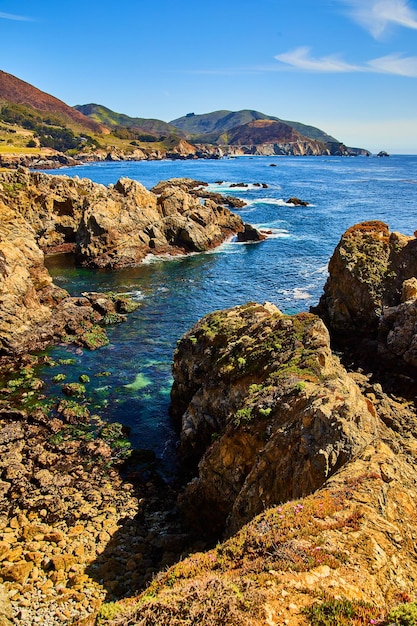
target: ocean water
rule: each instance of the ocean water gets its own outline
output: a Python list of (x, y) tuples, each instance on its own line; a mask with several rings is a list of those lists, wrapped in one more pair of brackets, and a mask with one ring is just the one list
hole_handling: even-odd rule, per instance
[[(285, 312), (291, 313), (305, 310), (318, 302), (327, 276), (328, 261), (343, 232), (350, 226), (360, 221), (377, 219), (385, 221), (391, 229), (411, 236), (417, 228), (417, 156), (392, 156), (388, 158), (290, 157), (239, 157), (234, 159), (186, 161), (160, 161), (101, 163), (57, 170), (52, 173), (89, 178), (103, 184), (115, 183), (120, 177), (130, 177), (150, 188), (159, 181), (175, 177), (189, 177), (210, 183), (210, 189), (242, 198), (248, 203), (239, 213), (245, 222), (273, 231), (266, 241), (255, 244), (240, 244), (231, 240), (212, 252), (171, 259), (154, 259), (136, 268), (113, 272), (95, 271), (71, 267), (59, 257), (51, 257), (47, 264), (56, 282), (74, 295), (91, 290), (110, 290), (131, 294), (140, 304), (139, 309), (129, 316), (126, 323), (108, 328), (110, 345), (94, 352), (66, 346), (53, 347), (50, 352), (54, 359), (75, 358), (75, 364), (61, 368), (69, 382), (76, 381), (80, 373), (88, 373), (87, 396), (91, 408), (110, 420), (130, 426), (132, 445), (153, 450), (166, 467), (170, 467), (176, 440), (168, 414), (172, 358), (176, 343), (185, 331), (206, 313), (251, 301), (271, 301)], [(48, 394), (61, 394), (60, 386), (51, 381), (57, 370), (44, 371)], [(289, 205), (287, 200), (294, 195), (310, 203), (307, 207)], [(246, 188), (229, 187), (233, 183), (248, 183)], [(267, 188), (258, 187), (253, 183), (265, 183)]]

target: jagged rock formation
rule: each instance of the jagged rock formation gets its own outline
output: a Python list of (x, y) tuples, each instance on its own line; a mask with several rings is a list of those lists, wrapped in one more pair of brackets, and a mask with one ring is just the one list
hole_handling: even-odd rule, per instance
[(72, 247), (79, 261), (85, 265), (110, 268), (119, 268), (139, 263), (149, 253), (159, 254), (166, 253), (175, 254), (208, 250), (244, 228), (242, 220), (220, 204), (220, 195), (214, 195), (216, 202), (206, 193), (206, 199), (202, 201), (183, 190), (174, 181), (165, 185), (159, 196), (148, 191), (138, 182), (122, 178), (117, 184), (106, 187), (86, 179), (72, 179), (19, 170), (12, 172), (3, 172), (0, 176), (0, 197), (8, 207), (24, 217), (35, 231), (38, 245), (45, 251), (55, 250), (61, 246)]
[(106, 342), (105, 332), (96, 325), (103, 321), (108, 315), (112, 315), (114, 321), (121, 321), (126, 310), (125, 298), (121, 297), (112, 302), (105, 296), (86, 294), (82, 297), (72, 298), (62, 289), (55, 286), (44, 264), (44, 256), (36, 241), (35, 231), (23, 217), (0, 202), (0, 355), (16, 354), (42, 348), (53, 342), (66, 338), (95, 349)]
[(0, 324), (1, 350), (5, 352), (24, 351), (29, 345), (33, 347), (45, 344), (66, 333), (73, 336), (75, 330), (68, 327), (69, 317), (73, 316), (73, 325), (82, 318), (94, 322), (97, 314), (85, 300), (80, 299), (77, 303), (54, 285), (44, 265), (44, 252), (73, 250), (79, 262), (94, 267), (117, 268), (137, 264), (148, 254), (179, 254), (210, 249), (235, 233), (245, 229), (242, 220), (216, 201), (208, 197), (202, 200), (184, 190), (174, 182), (166, 184), (158, 195), (148, 191), (139, 183), (125, 178), (108, 188), (90, 181), (52, 176), (20, 170), (0, 173), (0, 273)]
[(315, 311), (323, 318), (332, 335), (337, 341), (354, 349), (366, 351), (368, 360), (373, 356), (382, 360), (383, 367), (395, 368), (415, 377), (415, 369), (417, 365), (417, 351), (415, 337), (417, 329), (416, 312), (417, 239), (393, 232), (382, 222), (372, 221), (355, 225), (344, 233), (329, 263), (329, 277), (324, 288), (324, 293)]

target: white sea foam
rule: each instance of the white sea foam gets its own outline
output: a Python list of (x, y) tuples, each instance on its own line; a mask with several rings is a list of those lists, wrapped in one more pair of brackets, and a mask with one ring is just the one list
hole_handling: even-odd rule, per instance
[(319, 267), (310, 274), (312, 275), (318, 275), (323, 276), (328, 274), (328, 265), (324, 265), (320, 267)]
[[(261, 199), (256, 199), (251, 201), (249, 205), (249, 206), (254, 205), (262, 204), (266, 204), (274, 206), (286, 207), (290, 207), (292, 208), (296, 206), (295, 204), (288, 202), (281, 198), (277, 199), (278, 198), (259, 198)], [(309, 203), (308, 207), (314, 207), (315, 205)]]
[(287, 203), (284, 199), (268, 198), (259, 198), (261, 199), (256, 199), (250, 202), (251, 205), (263, 204), (267, 204), (275, 206), (295, 206), (291, 203)]
[(289, 238), (293, 237), (292, 236), (288, 230), (277, 228), (271, 228), (263, 226), (257, 227), (262, 233), (262, 234), (266, 235), (267, 239)]
[(162, 262), (163, 261), (180, 261), (186, 256), (191, 256), (196, 255), (201, 253), (198, 252), (190, 252), (185, 255), (181, 253), (182, 254), (162, 254), (156, 255), (149, 253), (140, 263), (144, 265)]
[(314, 296), (313, 295), (304, 289), (300, 288), (294, 288), (293, 293), (293, 298), (298, 301), (299, 300), (306, 300), (310, 299)]
[[(258, 190), (261, 191), (265, 189), (262, 185), (262, 182), (260, 185), (253, 183), (244, 183), (244, 186), (237, 185), (236, 182), (230, 181), (224, 181), (221, 183), (210, 183), (205, 189), (211, 192), (217, 192), (221, 193), (228, 192), (241, 192)], [(274, 184), (273, 187), (275, 189), (281, 189), (280, 185)], [(268, 184), (268, 188), (272, 188), (270, 184)]]
[(131, 298), (134, 300), (141, 300), (144, 298), (144, 294), (139, 290), (130, 290), (132, 291), (123, 292), (121, 295), (130, 297)]

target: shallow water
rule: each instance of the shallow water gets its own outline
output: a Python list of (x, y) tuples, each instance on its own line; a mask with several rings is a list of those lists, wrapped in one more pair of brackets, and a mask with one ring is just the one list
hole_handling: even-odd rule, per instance
[[(213, 161), (159, 161), (102, 163), (57, 170), (56, 174), (83, 177), (108, 185), (125, 176), (138, 180), (149, 189), (160, 180), (185, 176), (208, 182), (211, 189), (240, 197), (248, 202), (248, 206), (238, 212), (246, 222), (272, 230), (272, 234), (266, 241), (255, 244), (226, 243), (212, 252), (167, 260), (155, 259), (136, 268), (114, 272), (93, 271), (66, 266), (58, 256), (48, 259), (48, 266), (55, 282), (76, 296), (83, 291), (108, 290), (130, 293), (142, 306), (128, 318), (126, 323), (109, 328), (110, 345), (94, 352), (61, 346), (51, 349), (54, 359), (74, 357), (77, 363), (64, 367), (69, 382), (76, 381), (80, 373), (87, 373), (92, 381), (87, 384), (89, 399), (102, 415), (130, 426), (133, 445), (154, 450), (163, 463), (169, 466), (175, 440), (168, 414), (172, 356), (177, 341), (198, 319), (208, 312), (252, 301), (271, 301), (286, 313), (307, 310), (319, 300), (327, 274), (327, 263), (343, 232), (357, 222), (372, 219), (384, 220), (393, 229), (411, 236), (417, 228), (417, 156), (393, 156), (388, 158), (290, 157), (243, 157)], [(54, 369), (45, 371), (48, 394), (60, 393), (60, 386), (52, 383)], [(308, 207), (294, 207), (286, 203), (293, 195), (311, 203)], [(248, 188), (231, 188), (230, 183), (248, 182)], [(253, 186), (259, 182), (268, 184), (268, 188)], [(96, 376), (104, 371), (110, 375)]]

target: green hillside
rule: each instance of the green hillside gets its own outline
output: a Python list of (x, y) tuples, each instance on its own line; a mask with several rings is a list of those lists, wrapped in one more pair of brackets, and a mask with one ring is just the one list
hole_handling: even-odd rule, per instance
[(160, 135), (183, 134), (178, 132), (177, 128), (161, 120), (135, 117), (131, 117), (125, 114), (115, 112), (104, 106), (92, 103), (83, 105), (77, 105), (73, 108), (98, 123), (102, 124), (111, 129), (115, 127), (119, 127), (139, 129), (148, 133), (160, 136)]
[[(171, 121), (170, 124), (184, 132), (188, 138), (203, 142), (204, 140), (208, 143), (216, 143), (222, 134), (234, 128), (243, 126), (257, 120), (270, 120), (284, 123), (291, 127), (305, 137), (319, 141), (340, 143), (338, 140), (319, 129), (315, 127), (296, 122), (288, 121), (253, 110), (242, 110), (237, 112), (233, 112), (225, 110), (221, 110), (210, 113), (197, 115), (190, 113), (183, 117)], [(211, 134), (205, 140), (203, 134)]]
[(99, 142), (86, 131), (88, 129), (73, 121), (60, 111), (52, 112), (38, 110), (27, 104), (18, 104), (4, 101), (0, 103), (0, 142), (9, 145), (13, 145), (17, 147), (31, 147), (51, 148), (62, 152), (73, 151), (78, 151), (87, 147), (96, 148)]

